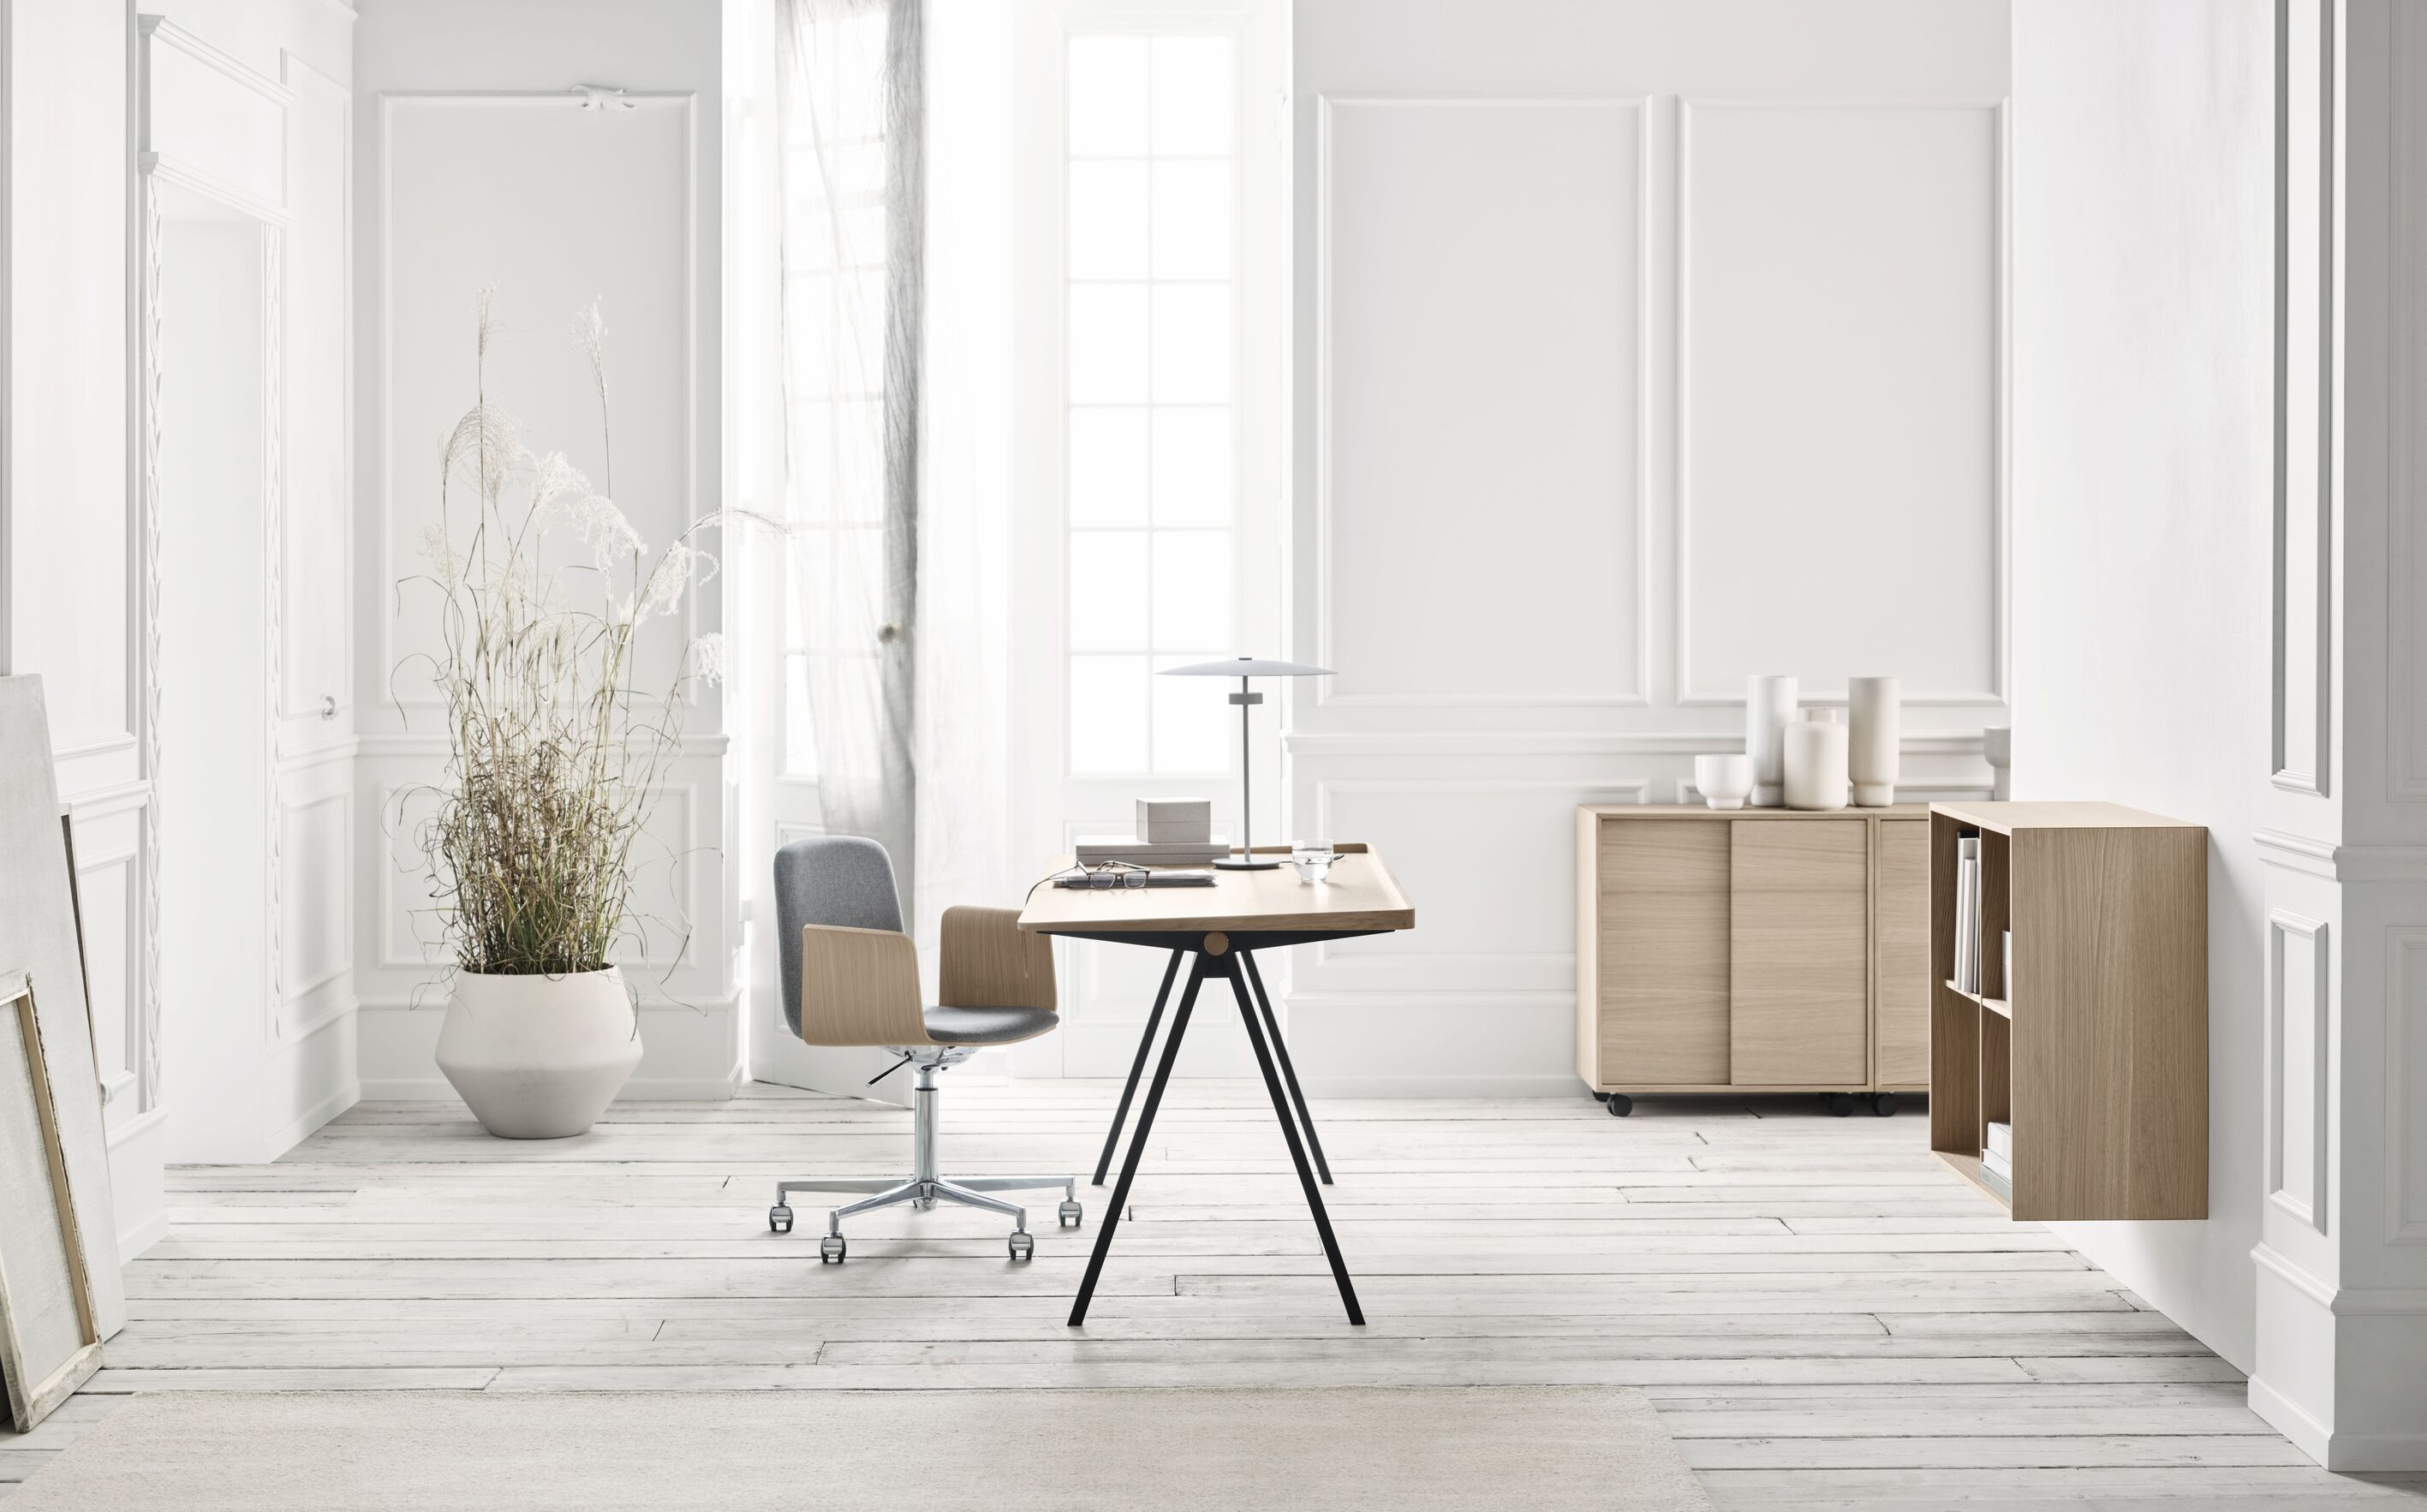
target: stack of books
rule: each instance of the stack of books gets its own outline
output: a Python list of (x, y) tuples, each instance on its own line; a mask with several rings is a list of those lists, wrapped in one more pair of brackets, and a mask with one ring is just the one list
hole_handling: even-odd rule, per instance
[(1980, 992), (1981, 904), (1980, 839), (1977, 834), (1957, 838), (1955, 933), (1953, 984), (1960, 991), (1976, 994)]
[(1996, 1190), (2012, 1199), (2012, 1128), (2009, 1122), (1991, 1122), (1986, 1124), (1980, 1163), (1981, 1176)]
[(1096, 836), (1080, 837), (1076, 843), (1076, 862), (1083, 866), (1119, 862), (1144, 867), (1201, 866), (1229, 855), (1230, 850), (1223, 837), (1212, 837), (1200, 841), (1147, 840), (1132, 836)]

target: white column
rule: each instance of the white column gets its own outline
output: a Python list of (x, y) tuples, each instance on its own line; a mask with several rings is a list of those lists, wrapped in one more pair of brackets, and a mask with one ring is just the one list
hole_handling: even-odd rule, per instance
[(2279, 472), (2274, 522), (2274, 731), (2259, 848), (2266, 860), (2265, 1072), (2256, 1106), (2263, 1126), (2253, 1408), (2332, 1470), (2427, 1470), (2427, 9), (2398, 0), (2292, 0), (2281, 32)]

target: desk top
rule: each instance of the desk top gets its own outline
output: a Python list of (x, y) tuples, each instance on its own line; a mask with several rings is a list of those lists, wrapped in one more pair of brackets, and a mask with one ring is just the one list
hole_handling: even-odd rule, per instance
[[(1018, 921), (1020, 930), (1050, 934), (1160, 934), (1198, 932), (1360, 934), (1413, 929), (1414, 909), (1378, 856), (1367, 851), (1340, 855), (1323, 884), (1302, 884), (1291, 865), (1258, 871), (1216, 870), (1213, 887), (1061, 888), (1042, 880), (1034, 887)], [(1067, 870), (1069, 858), (1064, 856), (1054, 870)]]

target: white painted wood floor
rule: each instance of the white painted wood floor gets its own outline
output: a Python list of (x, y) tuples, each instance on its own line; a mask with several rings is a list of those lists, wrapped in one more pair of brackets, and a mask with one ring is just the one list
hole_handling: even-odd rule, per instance
[[(817, 1263), (823, 1212), (802, 1206), (795, 1234), (772, 1236), (763, 1217), (775, 1177), (906, 1170), (906, 1113), (758, 1086), (729, 1104), (625, 1103), (581, 1140), (524, 1144), (487, 1139), (456, 1105), (362, 1104), (270, 1166), (173, 1169), (171, 1235), (127, 1270), (133, 1317), (90, 1390), (28, 1437), (0, 1436), (0, 1483), (21, 1479), (134, 1390), (354, 1388), (601, 1390), (1612, 1383), (1646, 1389), (1721, 1507), (2142, 1505), (2283, 1509), (2427, 1499), (2427, 1478), (2365, 1480), (2321, 1472), (2245, 1408), (2242, 1376), (2037, 1226), (2009, 1224), (1926, 1154), (1925, 1116), (1826, 1118), (1810, 1098), (1646, 1099), (1622, 1122), (1587, 1099), (1318, 1102), (1339, 1231), (1372, 1323), (1346, 1325), (1260, 1084), (1175, 1083), (1086, 1328), (1062, 1323), (1110, 1189), (1082, 1188), (1087, 1226), (1056, 1231), (1051, 1192), (1034, 1196), (1036, 1260), (1012, 1266), (998, 1218), (959, 1209), (876, 1213), (851, 1225), (847, 1265)], [(1091, 1168), (1117, 1086), (1107, 1081), (953, 1086), (945, 1079), (946, 1172)]]

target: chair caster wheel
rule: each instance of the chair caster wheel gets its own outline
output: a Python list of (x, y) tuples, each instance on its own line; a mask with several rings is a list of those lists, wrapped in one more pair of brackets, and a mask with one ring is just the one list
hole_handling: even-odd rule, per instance
[(1837, 1117), (1849, 1117), (1852, 1112), (1853, 1097), (1847, 1093), (1830, 1093), (1822, 1095), (1823, 1107), (1832, 1115)]
[(790, 1233), (793, 1225), (793, 1211), (789, 1206), (780, 1203), (769, 1209), (768, 1221), (771, 1231), (779, 1234)]
[(1590, 1094), (1596, 1101), (1606, 1104), (1610, 1099), (1612, 1094), (1595, 1091)]
[(822, 1263), (841, 1264), (846, 1258), (847, 1245), (841, 1235), (830, 1234), (821, 1240), (821, 1254)]
[(1066, 1200), (1059, 1204), (1057, 1211), (1060, 1227), (1074, 1228), (1081, 1227), (1083, 1213), (1082, 1204), (1075, 1200)]
[(1872, 1099), (1872, 1111), (1877, 1117), (1892, 1117), (1897, 1113), (1898, 1105), (1898, 1095), (1892, 1092), (1881, 1092), (1875, 1095)]
[(1604, 1095), (1607, 1112), (1613, 1117), (1625, 1117), (1631, 1114), (1633, 1104), (1631, 1097), (1623, 1094), (1613, 1093)]
[(1033, 1259), (1034, 1240), (1030, 1234), (1022, 1231), (1013, 1233), (1009, 1238), (1009, 1256), (1013, 1261), (1026, 1261)]

